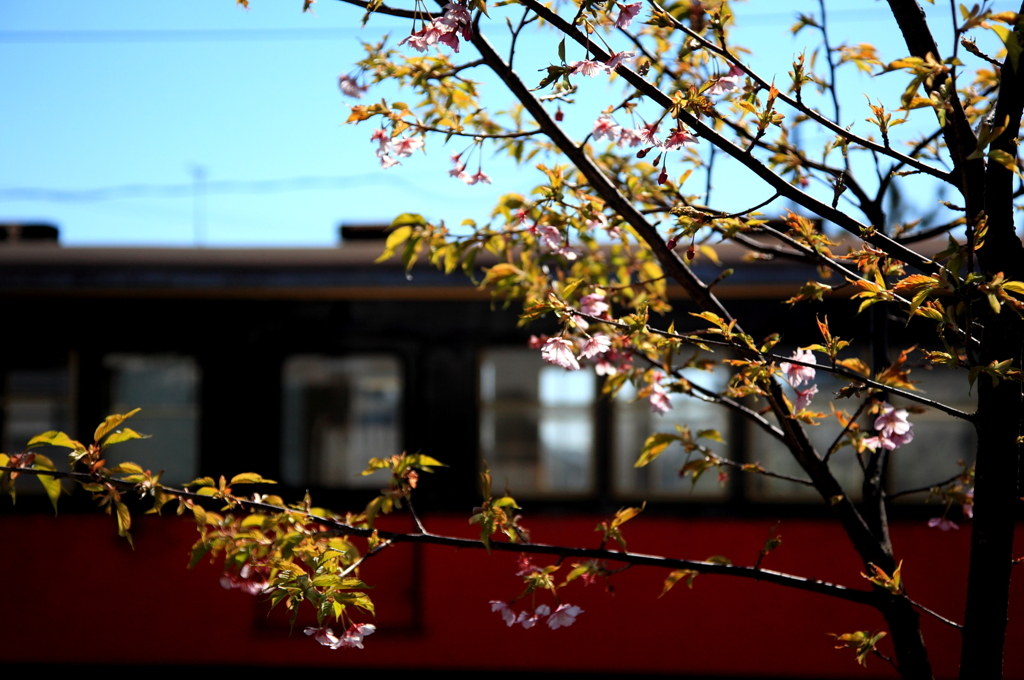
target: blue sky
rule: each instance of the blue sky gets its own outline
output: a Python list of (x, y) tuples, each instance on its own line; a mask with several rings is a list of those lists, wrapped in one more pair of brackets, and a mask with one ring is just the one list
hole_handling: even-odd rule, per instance
[[(350, 101), (339, 94), (335, 81), (362, 55), (359, 39), (374, 40), (388, 30), (397, 38), (410, 30), (401, 20), (378, 16), (361, 33), (357, 28), (362, 13), (339, 2), (320, 0), (313, 15), (301, 13), (301, 0), (252, 0), (249, 12), (229, 0), (181, 0), (171, 3), (107, 0), (91, 3), (68, 0), (2, 0), (0, 8), (0, 222), (43, 221), (60, 225), (62, 242), (69, 245), (327, 246), (336, 243), (338, 223), (386, 222), (399, 212), (417, 212), (456, 224), (466, 217), (485, 218), (499, 193), (528, 190), (537, 179), (533, 172), (485, 155), (485, 168), (495, 184), (468, 187), (447, 176), (449, 153), (463, 149), (456, 141), (444, 149), (439, 140), (395, 169), (381, 170), (374, 156), (369, 124), (345, 126)], [(817, 2), (752, 0), (735, 6), (741, 23), (734, 42), (752, 46), (756, 68), (783, 81), (793, 55), (814, 39), (809, 30), (794, 39), (788, 31), (797, 11), (816, 12)], [(829, 5), (833, 42), (875, 42), (886, 61), (905, 55), (884, 4), (873, 0), (845, 0)], [(882, 96), (902, 89), (899, 75), (870, 79), (849, 67), (841, 75), (850, 95), (844, 98), (844, 123), (862, 120), (869, 113), (860, 91)], [(582, 134), (609, 100), (611, 85), (586, 82), (568, 127)], [(734, 190), (742, 177), (715, 176), (720, 208), (740, 207), (752, 194)], [(209, 181), (209, 193), (197, 212), (191, 185), (198, 171)], [(554, 55), (554, 40), (541, 36), (535, 56)], [(531, 63), (517, 67), (529, 82)], [(496, 105), (508, 103), (494, 85)], [(937, 36), (948, 52), (949, 34)], [(996, 2), (998, 9), (1013, 9), (1011, 2)], [(373, 91), (369, 97), (391, 96), (388, 91)], [(104, 198), (81, 193), (102, 189)]]

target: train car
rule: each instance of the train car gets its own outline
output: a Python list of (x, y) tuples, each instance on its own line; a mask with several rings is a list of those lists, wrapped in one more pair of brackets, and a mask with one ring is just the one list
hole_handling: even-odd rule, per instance
[[(805, 488), (752, 474), (706, 475), (695, 484), (678, 475), (683, 453), (667, 453), (646, 469), (632, 467), (647, 434), (687, 423), (722, 432), (721, 455), (788, 473), (798, 472), (783, 450), (733, 416), (677, 394), (670, 413), (658, 417), (627, 388), (614, 399), (601, 398), (601, 378), (591, 370), (570, 373), (543, 362), (528, 337), (553, 330), (548, 320), (521, 327), (515, 310), (494, 302), (467, 278), (420, 266), (407, 273), (398, 262), (372, 264), (383, 245), (352, 229), (339, 247), (319, 249), (63, 248), (44, 229), (43, 238), (0, 241), (0, 302), (4, 309), (2, 450), (17, 453), (32, 435), (55, 428), (85, 440), (105, 414), (142, 408), (131, 424), (153, 438), (119, 445), (116, 455), (164, 473), (166, 483), (252, 470), (280, 481), (276, 494), (298, 500), (308, 489), (316, 504), (340, 511), (363, 509), (382, 482), (359, 474), (369, 457), (419, 450), (449, 465), (422, 480), (415, 499), (428, 530), (472, 538), (479, 532), (467, 522), (479, 498), (479, 472), (485, 464), (523, 505), (523, 521), (537, 542), (597, 548), (595, 524), (646, 498), (646, 511), (625, 530), (630, 551), (698, 559), (719, 556), (751, 565), (772, 530), (784, 540), (763, 566), (866, 589), (857, 556), (839, 526)], [(185, 569), (197, 531), (191, 518), (139, 516), (133, 525), (134, 551), (81, 489), (63, 500), (58, 518), (29, 480), (22, 480), (15, 505), (0, 504), (0, 573), (6, 585), (0, 620), (0, 665), (174, 666), (179, 668), (412, 670), (666, 674), (722, 678), (833, 678), (896, 677), (893, 669), (873, 656), (865, 669), (829, 635), (886, 627), (871, 609), (769, 584), (703, 575), (660, 596), (667, 570), (634, 567), (601, 584), (566, 587), (564, 597), (584, 610), (571, 628), (508, 627), (488, 602), (514, 598), (522, 591), (515, 555), (399, 545), (367, 563), (361, 574), (374, 587), (377, 632), (362, 649), (328, 650), (300, 633), (313, 614), (302, 613), (295, 629), (261, 597), (223, 587), (216, 562)], [(946, 509), (923, 493), (891, 504), (892, 538), (914, 598), (954, 621), (964, 608), (970, 523), (951, 510), (957, 529), (927, 526)], [(828, 315), (834, 330), (867, 346), (867, 332), (847, 298), (791, 307), (780, 304), (808, 277), (808, 270), (781, 260), (742, 266), (715, 288), (756, 337), (785, 327), (784, 352), (813, 341), (814, 317)], [(914, 415), (916, 440), (892, 457), (892, 492), (934, 484), (974, 458), (972, 429), (937, 413)], [(938, 677), (956, 677), (960, 633), (932, 617), (923, 617), (926, 640)], [(1013, 589), (1005, 677), (1024, 678), (1024, 595)], [(913, 375), (930, 396), (970, 409), (961, 375), (917, 369)], [(835, 457), (836, 474), (849, 483), (860, 470), (850, 450)], [(680, 289), (672, 293), (677, 325), (687, 324), (691, 307)], [(688, 376), (713, 388), (727, 378), (718, 371)], [(912, 330), (894, 326), (892, 344), (913, 342)], [(382, 520), (384, 526), (408, 529), (410, 520), (401, 514)], [(825, 425), (812, 432), (827, 443), (837, 432)], [(719, 268), (700, 259), (696, 267), (713, 279)], [(819, 375), (822, 394), (840, 386)]]

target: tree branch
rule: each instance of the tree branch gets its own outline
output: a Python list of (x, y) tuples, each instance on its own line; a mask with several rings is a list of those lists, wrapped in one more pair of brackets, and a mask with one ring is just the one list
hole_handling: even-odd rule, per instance
[[(686, 111), (678, 110), (678, 118), (696, 131), (700, 137), (706, 139), (750, 170), (783, 196), (877, 247), (893, 257), (907, 263), (925, 273), (936, 275), (942, 270), (940, 265), (890, 238), (879, 231), (870, 229), (843, 212), (820, 201), (797, 188), (739, 147), (716, 132), (709, 126)], [(553, 11), (536, 0), (521, 0), (521, 4), (528, 7), (580, 45), (588, 49), (597, 60), (607, 61), (611, 56), (603, 49)], [(668, 111), (676, 110), (676, 105), (672, 98), (648, 82), (634, 71), (620, 64), (615, 71), (637, 89)]]
[[(557, 556), (562, 559), (572, 558), (610, 560), (638, 566), (648, 566), (669, 569), (688, 569), (704, 574), (713, 574), (758, 580), (800, 590), (817, 593), (860, 604), (875, 605), (876, 596), (873, 591), (858, 590), (827, 582), (779, 572), (749, 567), (673, 558), (614, 550), (593, 549), (533, 543), (490, 542), (489, 546), (480, 540), (426, 533), (406, 533), (354, 527), (335, 519), (319, 516), (295, 509), (231, 496), (230, 501), (248, 510), (301, 514), (311, 521), (326, 526), (328, 534), (369, 538), (374, 535), (391, 543), (405, 543), (448, 546), (458, 549), (472, 549)], [(112, 483), (125, 490), (137, 489), (138, 484), (88, 473), (47, 471), (30, 468), (0, 467), (0, 471), (6, 471), (71, 479), (85, 483)], [(179, 498), (187, 498), (192, 501), (224, 503), (224, 499), (213, 498), (183, 489), (159, 486), (161, 491)]]

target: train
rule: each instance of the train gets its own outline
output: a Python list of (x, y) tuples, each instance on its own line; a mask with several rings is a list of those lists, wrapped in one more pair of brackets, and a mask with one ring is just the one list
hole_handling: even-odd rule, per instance
[[(422, 478), (415, 499), (425, 525), (434, 533), (474, 538), (479, 531), (467, 521), (480, 500), (479, 473), (486, 465), (499, 488), (506, 484), (521, 504), (523, 521), (537, 542), (586, 547), (601, 544), (595, 525), (646, 499), (645, 511), (625, 528), (629, 551), (695, 559), (722, 556), (737, 564), (754, 564), (768, 535), (783, 539), (763, 566), (867, 590), (863, 566), (827, 507), (792, 483), (739, 472), (692, 481), (678, 476), (683, 453), (668, 453), (640, 471), (632, 466), (647, 434), (690, 422), (721, 432), (720, 455), (786, 472), (796, 470), (781, 450), (733, 416), (677, 394), (667, 415), (657, 416), (627, 388), (612, 400), (601, 396), (601, 378), (592, 371), (568, 372), (542, 362), (529, 337), (554, 331), (551, 319), (522, 327), (516, 310), (495, 301), (467, 277), (374, 260), (382, 251), (381, 230), (349, 227), (338, 247), (309, 249), (65, 247), (46, 229), (0, 240), (0, 302), (5, 312), (1, 440), (5, 452), (19, 452), (32, 435), (55, 429), (86, 440), (105, 415), (141, 408), (130, 424), (153, 438), (120, 444), (117, 455), (163, 473), (168, 484), (252, 470), (279, 481), (274, 493), (295, 501), (308, 491), (318, 506), (358, 512), (377, 492), (381, 479), (359, 475), (369, 457), (422, 451), (447, 465)], [(58, 517), (30, 480), (19, 480), (17, 503), (0, 500), (0, 574), (7, 585), (0, 610), (0, 662), (5, 668), (78, 667), (274, 670), (337, 669), (506, 674), (556, 672), (734, 678), (896, 678), (893, 667), (873, 656), (861, 667), (833, 635), (886, 628), (875, 610), (769, 584), (703, 575), (663, 593), (666, 571), (636, 566), (600, 583), (567, 586), (562, 596), (583, 611), (568, 629), (509, 627), (488, 603), (513, 599), (523, 590), (515, 555), (432, 546), (395, 546), (365, 564), (361, 577), (373, 587), (377, 630), (361, 650), (324, 648), (300, 633), (315, 617), (303, 612), (294, 626), (263, 598), (222, 587), (220, 564), (205, 561), (187, 570), (195, 523), (170, 512), (134, 520), (134, 549), (117, 535), (116, 524), (80, 490), (61, 500)], [(891, 534), (912, 597), (952, 621), (963, 615), (971, 524), (952, 509), (947, 532), (927, 523), (947, 510), (924, 492), (890, 504)], [(741, 266), (715, 289), (756, 338), (785, 327), (782, 349), (810, 344), (817, 316), (828, 316), (835, 331), (867, 348), (867, 331), (843, 296), (810, 305), (781, 305), (809, 275), (806, 267), (780, 260)], [(915, 414), (916, 441), (893, 455), (892, 491), (925, 486), (973, 459), (974, 434), (968, 426), (932, 413)], [(937, 677), (956, 677), (960, 632), (927, 615), (921, 622)], [(1013, 589), (1006, 652), (1006, 678), (1024, 678), (1024, 594)], [(919, 368), (913, 374), (930, 394), (970, 410), (962, 376)], [(669, 288), (679, 328), (693, 309), (682, 290)], [(834, 461), (840, 479), (855, 480), (856, 460), (847, 453)], [(915, 326), (893, 326), (893, 346), (917, 341)], [(410, 519), (400, 513), (380, 520), (385, 528), (411, 529)], [(712, 388), (726, 380), (723, 373), (689, 375)], [(699, 259), (693, 267), (714, 280), (715, 263)], [(821, 393), (839, 388), (822, 376)]]

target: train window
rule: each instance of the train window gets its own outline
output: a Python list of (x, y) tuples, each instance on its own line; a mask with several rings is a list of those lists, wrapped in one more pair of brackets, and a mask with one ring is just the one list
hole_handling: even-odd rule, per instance
[[(961, 459), (967, 465), (973, 464), (976, 451), (976, 434), (973, 426), (968, 422), (948, 415), (940, 411), (929, 408), (920, 413), (910, 413), (909, 420), (913, 424), (914, 438), (912, 442), (894, 451), (890, 458), (890, 492), (926, 487), (950, 478), (962, 469), (958, 463)], [(969, 396), (967, 392), (967, 370), (956, 371), (940, 367), (932, 370), (918, 369), (911, 370), (910, 378), (923, 396), (969, 413), (977, 409), (977, 383)], [(891, 403), (898, 408), (910, 408), (913, 404), (905, 399), (893, 398)], [(904, 497), (908, 501), (924, 501), (927, 497), (927, 493)]]
[[(16, 453), (24, 451), (27, 443), (33, 437), (46, 431), (57, 430), (73, 434), (72, 391), (72, 381), (69, 367), (66, 363), (57, 367), (20, 368), (8, 370), (4, 377), (3, 408), (3, 452)], [(66, 449), (53, 448), (49, 450), (39, 449), (44, 454), (51, 458), (60, 469), (66, 469)], [(37, 484), (25, 484), (25, 489), (30, 492), (36, 490)]]
[[(801, 479), (807, 479), (807, 475), (784, 445), (757, 425), (745, 421), (747, 445), (747, 462), (760, 464), (765, 470)], [(820, 455), (825, 455), (843, 429), (832, 415), (828, 403), (839, 389), (849, 383), (823, 371), (818, 371), (813, 381), (819, 391), (807, 408), (811, 411), (824, 412), (825, 416), (817, 420), (818, 426), (804, 426), (810, 440)], [(751, 474), (746, 481), (747, 493), (751, 500), (774, 502), (808, 502), (820, 500), (820, 496), (812, 487), (795, 482), (763, 475)], [(856, 454), (848, 445), (836, 450), (830, 459), (829, 466), (833, 474), (844, 488), (851, 499), (860, 500), (863, 475)], [(858, 402), (837, 400), (835, 406), (848, 412), (856, 409)], [(796, 400), (793, 390), (788, 385), (784, 387), (790, 400)], [(774, 424), (774, 419), (769, 413), (766, 418)], [(779, 355), (789, 355), (786, 351), (778, 350)]]
[(151, 435), (152, 439), (128, 441), (109, 449), (113, 462), (128, 460), (154, 472), (164, 470), (162, 481), (172, 484), (187, 482), (197, 476), (199, 455), (198, 404), (200, 369), (194, 357), (174, 354), (137, 354), (115, 353), (104, 356), (103, 363), (109, 377), (110, 413), (125, 413), (135, 408), (142, 409), (125, 425), (141, 433)]
[[(953, 476), (961, 469), (957, 461), (962, 460), (969, 465), (973, 463), (976, 445), (974, 429), (968, 422), (954, 418), (934, 409), (925, 409), (909, 415), (914, 427), (914, 440), (894, 451), (889, 458), (889, 491), (893, 492), (931, 485)], [(966, 373), (939, 369), (932, 370), (914, 369), (909, 376), (922, 395), (967, 412), (974, 412), (977, 398), (965, 394)], [(776, 472), (806, 478), (805, 474), (785, 448), (776, 440), (759, 429), (748, 425), (749, 460)], [(817, 499), (818, 495), (812, 488), (762, 476), (753, 476), (748, 488), (753, 499), (771, 501), (800, 501)], [(830, 460), (830, 468), (852, 498), (860, 499), (862, 478), (860, 463), (852, 449), (846, 446), (837, 450)], [(806, 428), (812, 443), (823, 456), (842, 429), (830, 414), (819, 426)], [(812, 402), (819, 410), (827, 412), (827, 401), (844, 383), (819, 370), (814, 381), (819, 387), (819, 404)], [(894, 396), (890, 401), (896, 408), (911, 408), (915, 404)], [(856, 408), (859, 402), (838, 400), (835, 406), (849, 411)], [(861, 417), (861, 427), (871, 429), (872, 417)], [(905, 500), (925, 500), (926, 494), (909, 497)]]
[(594, 457), (596, 381), (593, 371), (570, 371), (545, 363), (538, 351), (525, 348), (492, 348), (483, 353), (480, 364), (480, 450), (482, 461), (490, 468), (496, 489), (500, 491), (507, 484), (515, 497), (536, 497), (548, 495), (586, 495), (595, 490)]
[[(688, 456), (681, 446), (674, 444), (643, 469), (634, 467), (648, 436), (656, 432), (677, 433), (676, 426), (688, 426), (694, 438), (701, 431), (716, 430), (725, 443), (710, 438), (697, 440), (722, 457), (730, 458), (730, 415), (726, 409), (683, 394), (670, 394), (673, 407), (667, 414), (659, 415), (652, 413), (647, 399), (636, 400), (636, 389), (628, 382), (619, 392), (614, 402), (613, 450), (613, 491), (620, 497), (668, 498), (705, 501), (724, 500), (728, 493), (727, 483), (720, 483), (716, 470), (707, 470), (694, 484), (691, 477), (680, 477), (680, 470), (689, 459), (701, 457), (695, 453)], [(729, 373), (723, 369), (711, 372), (688, 368), (683, 374), (686, 379), (710, 390), (719, 391), (725, 388)]]
[(282, 478), (287, 484), (300, 487), (310, 485), (334, 488), (378, 488), (381, 484), (380, 475), (360, 476), (371, 457), (385, 458), (401, 453), (403, 444), (401, 411), (403, 388), (401, 365), (396, 357), (378, 354), (363, 354), (340, 358), (316, 355), (295, 355), (285, 362), (283, 372), (283, 443)]

